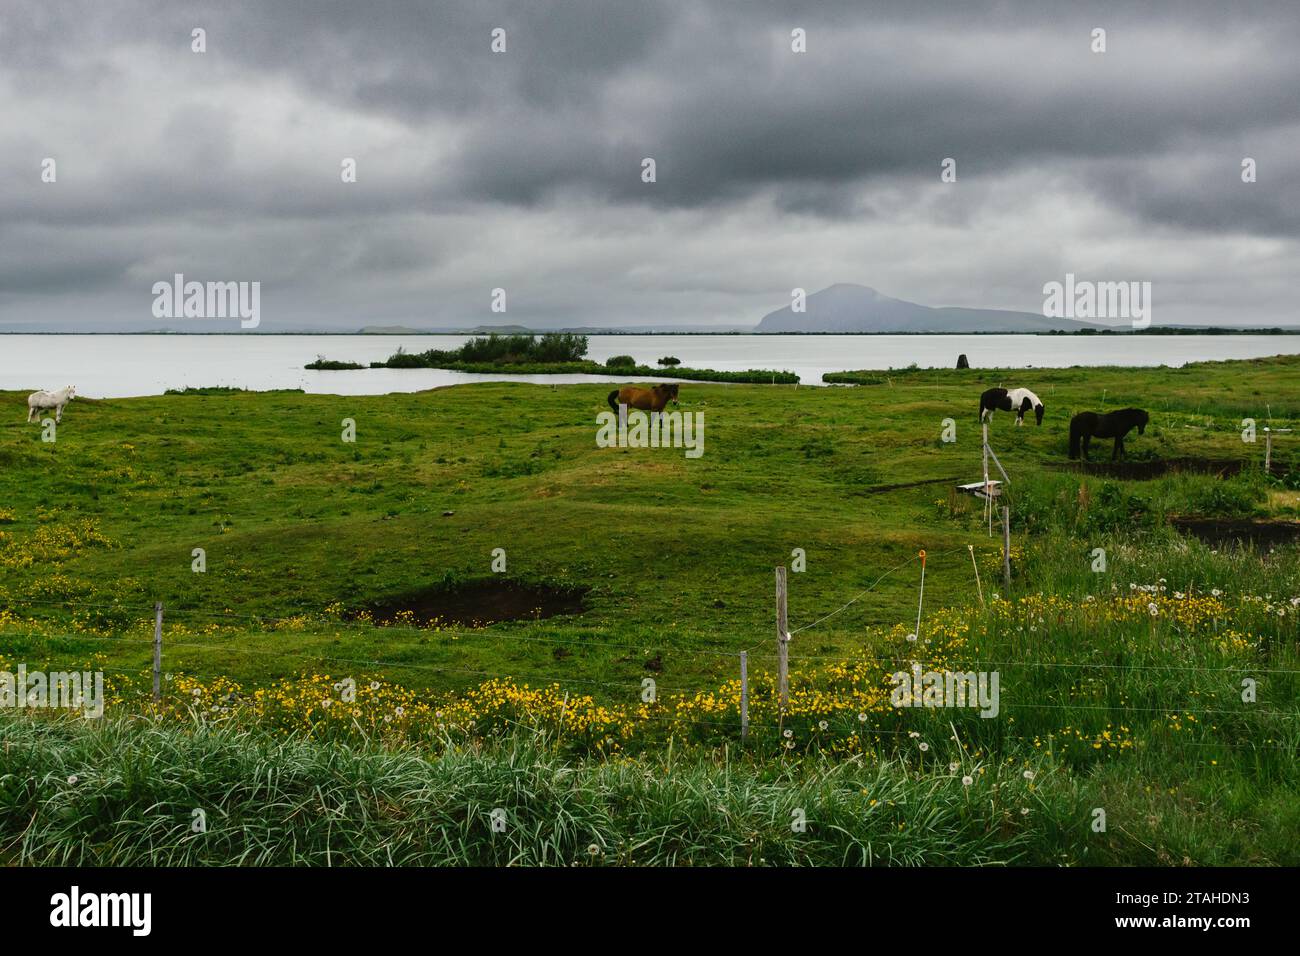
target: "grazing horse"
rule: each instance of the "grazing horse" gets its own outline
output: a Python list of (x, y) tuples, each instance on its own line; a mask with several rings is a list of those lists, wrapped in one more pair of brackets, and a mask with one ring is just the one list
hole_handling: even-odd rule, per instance
[(1016, 425), (1022, 426), (1025, 413), (1032, 408), (1035, 413), (1037, 425), (1041, 426), (1044, 413), (1044, 405), (1034, 393), (1024, 388), (1009, 390), (1002, 388), (990, 388), (982, 393), (980, 401), (980, 423), (992, 419), (993, 410), (1016, 411)]
[(1103, 415), (1093, 412), (1082, 412), (1072, 417), (1070, 424), (1069, 459), (1087, 459), (1091, 437), (1114, 438), (1112, 461), (1124, 456), (1123, 439), (1135, 426), (1141, 435), (1149, 421), (1149, 414), (1144, 410), (1130, 407)]
[(624, 386), (609, 393), (608, 402), (611, 408), (618, 414), (620, 405), (655, 412), (662, 412), (668, 401), (672, 401), (674, 405), (678, 405), (678, 383), (656, 385), (649, 389), (632, 386)]
[(52, 408), (56, 410), (56, 423), (61, 422), (61, 415), (64, 408), (75, 396), (75, 389), (73, 385), (69, 385), (56, 392), (40, 391), (32, 393), (28, 399), (29, 414), (27, 421), (31, 422), (36, 414), (40, 411)]

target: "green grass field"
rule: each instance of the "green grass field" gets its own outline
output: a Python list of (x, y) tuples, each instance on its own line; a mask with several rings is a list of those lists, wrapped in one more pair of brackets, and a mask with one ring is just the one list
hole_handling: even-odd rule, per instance
[[(246, 692), (305, 675), (369, 675), (433, 699), (499, 678), (590, 696), (596, 706), (636, 707), (649, 677), (662, 698), (712, 691), (738, 676), (738, 652), (748, 650), (758, 719), (741, 749), (733, 711), (714, 711), (688, 734), (667, 731), (625, 755), (659, 780), (667, 747), (682, 747), (681, 786), (744, 803), (764, 780), (823, 790), (847, 759), (851, 781), (818, 804), (842, 826), (888, 792), (911, 810), (888, 825), (798, 850), (783, 837), (763, 862), (1299, 863), (1297, 620), (1300, 581), (1295, 540), (1256, 550), (1195, 541), (1170, 525), (1177, 516), (1274, 523), (1283, 542), (1300, 508), (1296, 477), (1300, 431), (1276, 434), (1273, 476), (1263, 474), (1264, 427), (1295, 428), (1300, 417), (1300, 358), (1168, 368), (858, 372), (859, 388), (683, 384), (680, 410), (705, 414), (705, 454), (692, 461), (679, 449), (598, 449), (594, 440), (608, 385), (478, 384), (381, 398), (240, 392), (72, 402), (52, 444), (25, 422), (25, 395), (0, 392), (0, 589), (0, 659), (35, 666), (95, 665), (110, 674), (128, 713), (148, 679), (154, 601), (165, 604), (164, 670), (200, 681), (230, 678)], [(934, 661), (1001, 670), (1003, 702), (999, 720), (941, 710), (874, 714), (849, 755), (819, 741), (819, 704), (803, 697), (788, 754), (768, 703), (776, 650), (773, 567), (791, 564), (794, 548), (806, 553), (806, 571), (789, 574), (792, 684), (837, 661), (905, 662), (921, 649), (899, 638), (916, 627), (921, 548), (927, 552), (922, 632), (935, 621)], [(474, 627), (372, 627), (350, 612), (428, 591), (485, 587), (503, 580), (586, 592), (584, 613)], [(581, 769), (570, 796), (586, 806), (631, 787), (659, 809), (589, 821), (558, 843), (520, 844), (518, 861), (549, 862), (599, 843), (598, 862), (641, 862), (611, 849), (655, 826), (671, 796), (618, 778), (600, 747), (546, 752)], [(986, 534), (979, 502), (951, 490), (981, 477), (978, 393), (993, 385), (1027, 385), (1046, 402), (1044, 426), (1015, 428), (1010, 414), (996, 415), (990, 441), (1010, 477), (1014, 576), (1009, 592), (1001, 580), (1001, 537)], [(1179, 459), (1184, 469), (1139, 481), (1067, 470), (1067, 424), (1073, 412), (1144, 406), (1152, 425), (1128, 441), (1130, 460), (1150, 468)], [(163, 762), (192, 747), (207, 748), (212, 791), (233, 795), (282, 737), (167, 739), (110, 713), (104, 733)], [(43, 780), (104, 747), (87, 727), (41, 730), (6, 716), (2, 733)], [(89, 811), (6, 854), (32, 862), (134, 860), (124, 844), (85, 837), (102, 820)], [(419, 776), (413, 760), (485, 745), (482, 761), (517, 762), (534, 744), (507, 731), (495, 748), (475, 730), (453, 744), (405, 741), (383, 750)], [(759, 862), (743, 850), (739, 831), (651, 856), (650, 862)], [(50, 796), (10, 775), (0, 797), (0, 826), (21, 828)], [(408, 847), (401, 861), (505, 862), (474, 843), (475, 825), (465, 824), (460, 854), (437, 858)], [(283, 833), (267, 839), (261, 862), (320, 862), (317, 852)], [(116, 815), (168, 799), (156, 781), (117, 794)], [(311, 747), (371, 748), (375, 741), (318, 743), (308, 720), (291, 759), (312, 764)], [(178, 841), (168, 860), (233, 862), (232, 849), (204, 851)], [(992, 788), (965, 817), (960, 797), (966, 775)], [(854, 707), (826, 704), (824, 722), (853, 724)], [(991, 780), (1020, 780), (1016, 799), (1001, 804)], [(1131, 585), (1152, 587), (1154, 617), (1141, 613)], [(1104, 834), (1090, 830), (1088, 813), (1102, 806), (1112, 823)], [(1258, 703), (1240, 701), (1241, 679), (1258, 679)], [(1260, 440), (1242, 443), (1242, 418), (1256, 419)], [(224, 745), (246, 756), (223, 764), (211, 751)], [(192, 571), (193, 549), (205, 550), (206, 572)], [(506, 573), (491, 570), (495, 549), (505, 549)], [(1094, 548), (1107, 550), (1107, 570), (1094, 571)], [(345, 418), (355, 421), (355, 443), (342, 441)], [(1098, 442), (1093, 461), (1109, 459), (1109, 441)], [(940, 440), (949, 417), (958, 440)], [(1025, 791), (1021, 767), (1039, 780)]]

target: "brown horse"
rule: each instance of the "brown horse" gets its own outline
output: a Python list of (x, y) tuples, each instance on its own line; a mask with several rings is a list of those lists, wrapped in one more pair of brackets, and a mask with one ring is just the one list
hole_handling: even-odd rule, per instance
[(649, 389), (632, 386), (624, 386), (609, 393), (608, 402), (613, 411), (618, 414), (620, 405), (653, 412), (662, 412), (668, 401), (672, 401), (674, 405), (678, 405), (678, 383), (656, 385)]

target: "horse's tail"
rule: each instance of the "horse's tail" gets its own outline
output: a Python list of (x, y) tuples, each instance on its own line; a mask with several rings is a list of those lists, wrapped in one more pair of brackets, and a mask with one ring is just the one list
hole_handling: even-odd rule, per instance
[(1080, 458), (1081, 452), (1081, 443), (1085, 430), (1082, 416), (1076, 416), (1071, 419), (1069, 437), (1069, 458), (1073, 460)]
[(619, 389), (615, 389), (609, 393), (607, 400), (612, 410), (616, 413), (618, 413), (618, 403)]

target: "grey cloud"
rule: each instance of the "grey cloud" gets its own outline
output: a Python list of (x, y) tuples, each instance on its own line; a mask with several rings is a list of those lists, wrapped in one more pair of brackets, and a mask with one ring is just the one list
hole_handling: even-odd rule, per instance
[[(178, 2), (64, 3), (16, 0), (0, 19), (0, 93), (10, 105), (0, 135), (0, 322), (39, 314), (86, 322), (85, 294), (99, 292), (105, 318), (135, 313), (140, 283), (173, 268), (231, 278), (266, 276), (269, 294), (328, 325), (356, 327), (358, 308), (413, 323), (482, 321), (483, 287), (512, 283), (512, 321), (563, 324), (753, 322), (797, 285), (853, 281), (926, 303), (1033, 309), (1044, 271), (1106, 263), (1118, 242), (1197, 320), (1214, 321), (1204, 302), (1238, 301), (1263, 322), (1290, 315), (1284, 276), (1300, 262), (1300, 196), (1294, 92), (1300, 85), (1300, 10), (1288, 3), (1094, 3), (732, 2), (725, 0), (514, 2)], [(1228, 264), (1269, 241), (1268, 273), (1252, 272), (1250, 291)], [(337, 179), (341, 156), (358, 158), (360, 183), (344, 187)], [(1238, 165), (1245, 154), (1260, 160), (1260, 182), (1242, 185)], [(959, 184), (938, 185), (939, 160), (957, 158)], [(1108, 29), (1109, 53), (1087, 52), (1088, 30)], [(809, 30), (809, 54), (789, 53), (789, 29)], [(39, 160), (57, 156), (59, 183), (39, 183)], [(491, 55), (488, 32), (506, 28), (510, 53)], [(192, 27), (208, 30), (208, 54), (188, 53)], [(640, 182), (642, 157), (657, 159), (659, 182)]]

